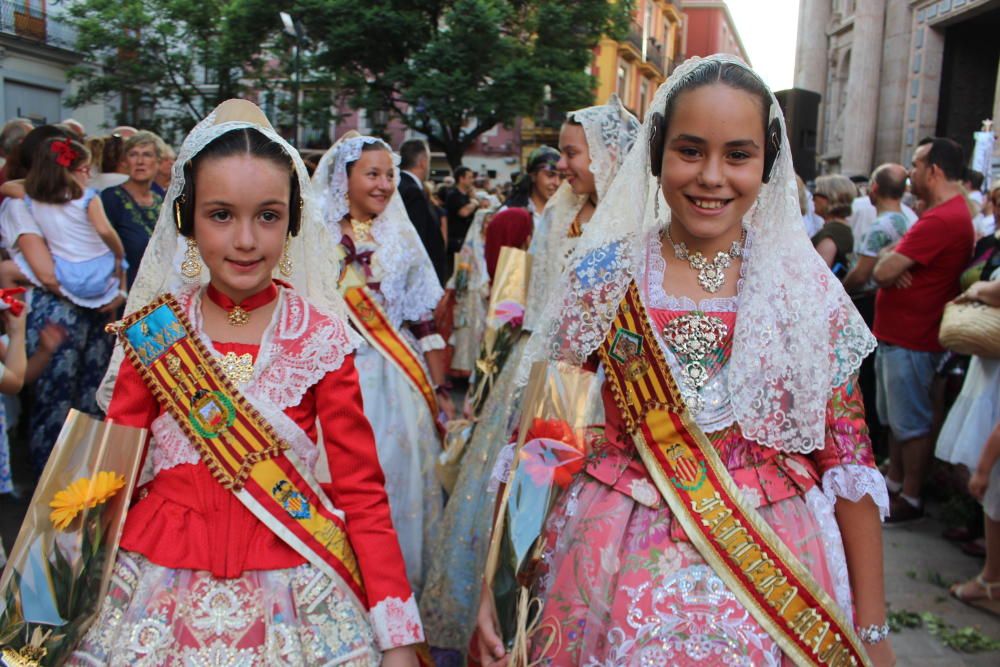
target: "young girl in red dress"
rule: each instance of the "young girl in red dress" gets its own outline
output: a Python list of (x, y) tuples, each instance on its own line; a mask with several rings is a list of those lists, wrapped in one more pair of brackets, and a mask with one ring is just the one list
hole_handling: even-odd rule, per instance
[[(216, 361), (233, 388), (202, 423), (193, 409), (188, 424), (153, 394), (148, 376), (117, 351), (105, 382), (112, 390), (107, 418), (151, 431), (137, 498), (128, 514), (110, 590), (96, 622), (71, 658), (70, 664), (156, 665), (223, 664), (258, 665), (417, 665), (413, 644), (423, 641), (422, 628), (391, 519), (371, 428), (364, 415), (353, 356), (356, 339), (343, 320), (335, 273), (326, 270), (333, 244), (315, 213), (305, 169), (297, 153), (275, 133), (257, 106), (235, 99), (221, 105), (190, 133), (175, 163), (172, 184), (128, 303), (129, 314), (169, 293), (190, 323), (191, 333)], [(269, 511), (247, 491), (225, 489), (196, 434), (215, 433), (233, 405), (247, 405), (270, 436), (287, 447), (273, 460), (294, 469), (302, 486), (276, 495), (295, 520), (323, 511), (341, 521), (357, 564), (357, 584), (332, 569), (281, 511)], [(322, 448), (331, 482), (320, 485), (312, 474)], [(302, 504), (313, 488), (315, 507)]]

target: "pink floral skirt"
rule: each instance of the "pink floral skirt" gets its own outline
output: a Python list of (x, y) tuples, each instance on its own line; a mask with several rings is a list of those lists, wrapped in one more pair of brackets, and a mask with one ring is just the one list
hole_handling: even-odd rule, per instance
[[(652, 509), (586, 475), (581, 475), (561, 498), (547, 524), (547, 545), (538, 593), (542, 606), (539, 628), (532, 636), (532, 658), (544, 665), (675, 667), (720, 665), (755, 667), (792, 664), (689, 542), (670, 539), (671, 515), (669, 508)], [(833, 580), (847, 578), (839, 532), (831, 536), (828, 524), (822, 531), (815, 508), (830, 508), (827, 524), (832, 521), (832, 508), (817, 488), (811, 490), (809, 500), (798, 495), (757, 510), (833, 598), (844, 600), (843, 587), (837, 597)]]
[(280, 665), (333, 665), (357, 667), (375, 667), (381, 661), (366, 614), (344, 589), (311, 565), (273, 571), (249, 571), (235, 579), (221, 579), (201, 571), (171, 569), (150, 563), (144, 556), (123, 550), (118, 553), (111, 585), (98, 618), (67, 663), (74, 666), (235, 665), (250, 667)]

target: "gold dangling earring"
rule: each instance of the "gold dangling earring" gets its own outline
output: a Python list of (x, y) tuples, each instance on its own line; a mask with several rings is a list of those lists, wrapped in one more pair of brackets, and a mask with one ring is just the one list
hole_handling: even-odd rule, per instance
[(286, 236), (283, 252), (278, 264), (279, 270), (282, 276), (288, 277), (292, 276), (293, 266), (292, 260), (289, 254), (290, 236)]
[(202, 266), (201, 257), (195, 239), (188, 236), (186, 240), (187, 246), (181, 266), (181, 272), (185, 279), (193, 281), (200, 277)]

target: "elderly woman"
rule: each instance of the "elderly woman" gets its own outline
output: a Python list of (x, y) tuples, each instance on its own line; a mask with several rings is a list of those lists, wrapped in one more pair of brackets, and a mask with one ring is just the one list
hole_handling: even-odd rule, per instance
[(127, 170), (128, 179), (122, 184), (107, 188), (101, 192), (101, 198), (108, 218), (124, 243), (128, 265), (127, 285), (131, 287), (155, 225), (162, 201), (162, 195), (152, 188), (160, 168), (162, 140), (150, 131), (139, 131), (125, 140), (123, 148), (123, 160)]
[(842, 279), (850, 269), (850, 255), (853, 251), (854, 243), (852, 230), (846, 220), (852, 211), (852, 203), (857, 194), (857, 189), (853, 182), (847, 177), (838, 174), (822, 176), (816, 179), (814, 198), (816, 213), (824, 220), (824, 224), (811, 240), (817, 251), (836, 276)]

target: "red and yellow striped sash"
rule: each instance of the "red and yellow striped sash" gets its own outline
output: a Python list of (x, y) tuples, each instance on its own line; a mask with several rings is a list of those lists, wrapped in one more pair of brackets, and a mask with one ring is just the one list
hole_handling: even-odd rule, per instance
[(651, 477), (701, 555), (787, 655), (800, 665), (846, 666), (870, 664), (858, 637), (834, 601), (823, 591), (805, 567), (754, 509), (744, 507), (740, 492), (712, 445), (690, 416), (652, 330), (634, 282), (620, 305), (616, 319), (599, 351), (613, 395)]
[(384, 311), (368, 291), (368, 287), (354, 286), (341, 290), (348, 306), (352, 321), (369, 343), (399, 369), (411, 385), (418, 391), (425, 401), (434, 421), (437, 425), (439, 410), (434, 387), (418, 354), (400, 335), (390, 322)]
[(301, 555), (330, 576), (340, 577), (367, 608), (361, 576), (344, 524), (309, 472), (303, 472), (289, 456), (288, 446), (231, 383), (193, 330), (189, 321), (172, 295), (166, 294), (113, 327), (129, 359), (165, 411), (176, 420), (218, 482), (233, 493), (248, 509)]

